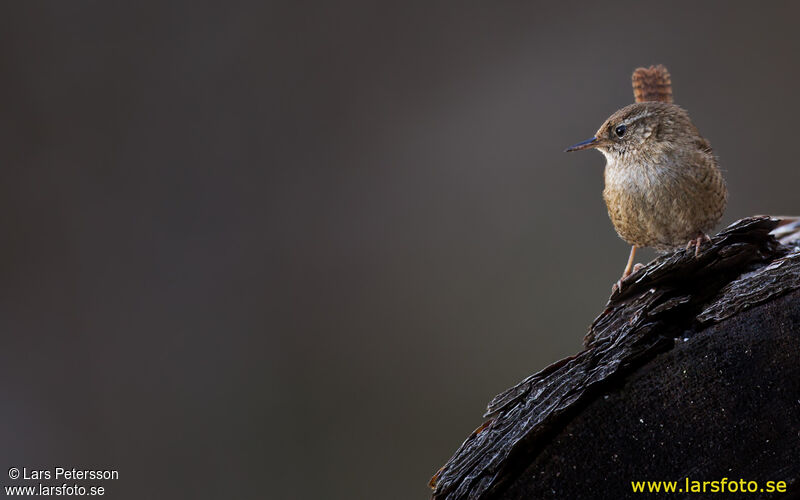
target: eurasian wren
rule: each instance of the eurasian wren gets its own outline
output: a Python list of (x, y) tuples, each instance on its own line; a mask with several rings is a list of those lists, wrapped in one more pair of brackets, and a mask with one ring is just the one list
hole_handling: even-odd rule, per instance
[(622, 280), (631, 274), (636, 248), (650, 247), (663, 252), (685, 245), (687, 249), (694, 245), (696, 256), (703, 241), (709, 239), (706, 232), (712, 229), (722, 217), (727, 202), (727, 189), (709, 142), (701, 136), (684, 109), (672, 103), (671, 80), (666, 68), (660, 65), (649, 69), (639, 68), (633, 74), (634, 93), (637, 102), (621, 109), (610, 116), (591, 139), (572, 146), (565, 151), (596, 148), (606, 157), (604, 198), (610, 218), (619, 236), (632, 246), (629, 260), (617, 287), (621, 288)]

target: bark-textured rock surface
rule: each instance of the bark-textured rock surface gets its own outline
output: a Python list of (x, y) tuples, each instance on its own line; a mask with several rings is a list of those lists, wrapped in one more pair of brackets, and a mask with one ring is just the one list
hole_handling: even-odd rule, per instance
[(798, 223), (777, 228), (779, 220), (757, 216), (736, 223), (720, 233), (696, 258), (691, 251), (678, 251), (655, 260), (627, 279), (621, 291), (614, 291), (604, 312), (593, 322), (581, 352), (551, 365), (496, 397), (489, 405), (485, 423), (470, 436), (432, 480), (435, 499), (542, 498), (634, 498), (631, 480), (714, 481), (724, 478), (760, 481), (786, 481), (790, 491), (798, 487), (800, 436), (800, 248), (793, 246)]

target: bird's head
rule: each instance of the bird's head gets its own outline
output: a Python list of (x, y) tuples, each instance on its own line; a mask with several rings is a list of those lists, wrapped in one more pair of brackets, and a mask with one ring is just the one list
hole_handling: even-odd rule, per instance
[(642, 102), (629, 105), (612, 114), (603, 124), (592, 138), (567, 148), (565, 152), (575, 151), (593, 148), (600, 150), (608, 159), (629, 156), (637, 156), (660, 150), (671, 145), (676, 146), (687, 140), (694, 140), (698, 135), (697, 130), (691, 122), (686, 111), (674, 104), (662, 102)]

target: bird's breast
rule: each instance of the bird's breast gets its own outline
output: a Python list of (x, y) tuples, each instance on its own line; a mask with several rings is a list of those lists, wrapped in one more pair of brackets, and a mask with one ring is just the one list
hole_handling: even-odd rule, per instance
[[(617, 232), (624, 240), (633, 245), (664, 250), (684, 244), (699, 233), (710, 230), (721, 217), (725, 202), (724, 183), (715, 164), (679, 164), (672, 160), (659, 165), (643, 160), (636, 162), (621, 162), (609, 157), (604, 174), (605, 180), (604, 198), (610, 218)], [(721, 196), (717, 187), (721, 185), (723, 190)]]

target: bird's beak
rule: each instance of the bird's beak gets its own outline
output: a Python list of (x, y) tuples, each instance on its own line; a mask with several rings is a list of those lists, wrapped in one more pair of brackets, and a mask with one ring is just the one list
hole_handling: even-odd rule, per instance
[(597, 146), (600, 140), (596, 137), (591, 137), (593, 138), (578, 143), (564, 150), (564, 152), (569, 152), (582, 150), (592, 148)]

